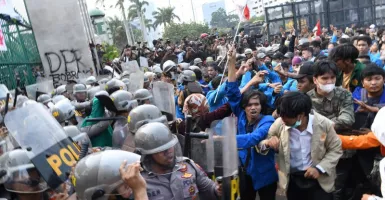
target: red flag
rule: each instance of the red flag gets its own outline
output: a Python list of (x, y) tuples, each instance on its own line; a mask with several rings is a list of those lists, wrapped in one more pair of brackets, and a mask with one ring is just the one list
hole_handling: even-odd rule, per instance
[(316, 29), (316, 36), (320, 36), (321, 34), (321, 27), (320, 20), (318, 20), (316, 25), (314, 29), (315, 31)]
[(246, 20), (250, 20), (250, 11), (247, 4), (246, 5), (244, 8), (243, 13)]

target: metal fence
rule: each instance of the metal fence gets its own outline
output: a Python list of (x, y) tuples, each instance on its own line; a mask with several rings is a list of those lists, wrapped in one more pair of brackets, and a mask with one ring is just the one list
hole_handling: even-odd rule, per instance
[(7, 51), (0, 51), (0, 84), (5, 84), (10, 90), (16, 88), (16, 79), (19, 78), (21, 86), (29, 85), (35, 83), (35, 76), (43, 69), (34, 35), (31, 27), (22, 24), (11, 20), (0, 19), (0, 28), (1, 28), (5, 38), (5, 42), (7, 47)]
[(349, 27), (353, 24), (360, 26), (368, 26), (371, 24), (375, 24), (380, 27), (385, 25), (385, 0), (309, 0), (306, 1), (301, 1), (274, 6), (265, 8), (266, 18), (268, 25), (268, 33), (270, 37), (279, 34), (279, 27), (281, 26), (287, 30), (294, 26), (296, 30), (300, 30), (306, 26), (311, 31), (319, 19), (322, 27), (327, 27), (331, 24), (339, 28)]

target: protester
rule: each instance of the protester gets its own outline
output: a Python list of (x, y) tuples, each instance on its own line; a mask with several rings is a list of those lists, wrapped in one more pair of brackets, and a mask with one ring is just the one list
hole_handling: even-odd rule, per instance
[(291, 92), (284, 95), (279, 106), (279, 114), (281, 118), (277, 119), (271, 127), (269, 131), (268, 139), (261, 142), (259, 146), (263, 152), (270, 148), (278, 152), (278, 156), (277, 160), (279, 169), (279, 173), (283, 173), (280, 177), (280, 186), (286, 190), (288, 200), (307, 199), (321, 200), (333, 199), (332, 193), (334, 189), (334, 181), (336, 174), (335, 168), (339, 159), (342, 156), (341, 143), (333, 127), (333, 123), (325, 117), (315, 112), (312, 112), (312, 104), (310, 99), (306, 94), (295, 92)]
[(261, 200), (275, 199), (275, 195), (277, 187), (277, 183), (278, 178), (274, 166), (274, 154), (262, 155), (251, 149), (267, 136), (267, 132), (274, 120), (272, 116), (264, 115), (266, 108), (266, 99), (262, 93), (255, 91), (248, 91), (242, 95), (238, 87), (236, 80), (235, 57), (236, 54), (234, 46), (228, 53), (229, 63), (228, 69), (229, 67), (228, 81), (226, 87), (227, 94), (232, 111), (238, 118), (237, 143), (237, 147), (243, 150), (239, 150), (240, 164), (243, 171), (239, 172), (245, 174), (245, 180), (241, 180), (240, 184), (241, 194), (241, 198), (250, 199), (255, 199), (257, 191)]

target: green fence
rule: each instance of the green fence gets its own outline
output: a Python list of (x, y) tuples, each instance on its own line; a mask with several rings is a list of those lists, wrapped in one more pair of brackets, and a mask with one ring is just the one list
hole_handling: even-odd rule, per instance
[(16, 79), (19, 78), (21, 86), (29, 85), (34, 84), (36, 80), (36, 76), (41, 75), (43, 76), (40, 71), (43, 69), (38, 50), (34, 35), (32, 29), (28, 26), (17, 23), (11, 20), (0, 19), (0, 26), (5, 38), (5, 42), (7, 46), (7, 51), (0, 51), (0, 84), (5, 84), (10, 90), (16, 88)]

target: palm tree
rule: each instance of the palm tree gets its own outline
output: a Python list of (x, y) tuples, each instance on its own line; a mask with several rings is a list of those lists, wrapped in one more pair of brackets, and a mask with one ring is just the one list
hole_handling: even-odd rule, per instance
[(144, 1), (138, 0), (130, 0), (131, 4), (132, 2), (133, 4), (129, 6), (128, 11), (129, 9), (128, 19), (132, 20), (133, 19), (139, 17), (138, 15), (138, 11), (142, 11), (140, 13), (142, 16), (146, 11), (145, 5), (146, 6), (150, 5), (149, 4), (147, 1), (143, 0)]
[(155, 26), (154, 28), (153, 23), (151, 19), (145, 19), (144, 22), (145, 26), (148, 30), (149, 32), (151, 29), (152, 28), (155, 32)]
[[(129, 44), (134, 44), (135, 39), (131, 37), (132, 35), (132, 31), (130, 30), (130, 26), (128, 26), (128, 23), (124, 6), (124, 0), (117, 0), (115, 7), (120, 9), (122, 11), (124, 26), (126, 30), (127, 40)], [(104, 4), (105, 0), (96, 0), (96, 3), (99, 4)]]
[(109, 29), (111, 32), (112, 39), (114, 44), (120, 49), (123, 48), (126, 43), (125, 32), (123, 21), (116, 16), (113, 17), (115, 18), (109, 17), (107, 21), (107, 22)]
[(168, 25), (166, 24), (171, 24), (174, 20), (175, 19), (179, 20), (180, 22), (180, 18), (175, 14), (174, 13), (174, 9), (176, 8), (170, 7), (166, 8), (158, 8), (158, 10), (152, 13), (154, 18), (155, 18), (154, 27), (155, 28), (161, 25), (164, 25), (165, 28)]
[(138, 17), (140, 21), (142, 36), (143, 39), (146, 40), (146, 33), (145, 20), (143, 16), (146, 11), (145, 5), (146, 6), (150, 5), (149, 4), (147, 1), (143, 0), (131, 0), (129, 1), (133, 4), (129, 6), (129, 13), (128, 18), (132, 20)]

